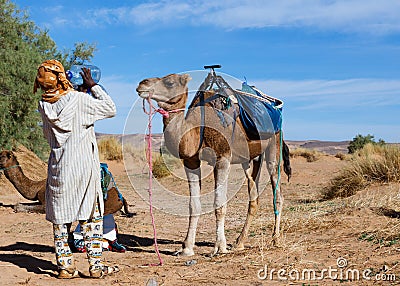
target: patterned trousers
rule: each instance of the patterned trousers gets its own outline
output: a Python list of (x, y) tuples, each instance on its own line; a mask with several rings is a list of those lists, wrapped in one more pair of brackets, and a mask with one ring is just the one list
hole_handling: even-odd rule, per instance
[[(90, 269), (101, 269), (103, 266), (101, 262), (102, 252), (103, 221), (103, 218), (100, 213), (98, 203), (96, 203), (95, 209), (92, 218), (86, 221), (79, 221), (85, 245), (87, 257), (89, 262)], [(71, 225), (71, 223), (67, 224), (53, 224), (53, 228), (56, 259), (59, 270), (64, 269), (71, 269), (75, 268), (73, 255), (68, 243), (68, 237)]]

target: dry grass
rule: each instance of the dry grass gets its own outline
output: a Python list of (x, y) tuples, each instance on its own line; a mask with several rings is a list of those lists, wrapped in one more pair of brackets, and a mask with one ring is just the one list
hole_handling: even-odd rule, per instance
[(107, 137), (103, 139), (101, 139), (98, 143), (98, 145), (100, 160), (112, 160), (121, 161), (123, 158), (122, 146), (120, 142), (117, 139), (113, 137)]
[(337, 197), (347, 197), (353, 195), (358, 191), (375, 182), (379, 183), (400, 182), (400, 148), (396, 146), (384, 145), (383, 146), (377, 145), (367, 144), (364, 148), (356, 152), (353, 156), (349, 167), (341, 171), (338, 176), (334, 177), (331, 181), (329, 186), (325, 189), (323, 195), (325, 199), (331, 199)]
[(290, 151), (290, 155), (292, 158), (297, 157), (302, 157), (306, 158), (307, 162), (314, 162), (316, 161), (323, 156), (323, 153), (316, 150), (302, 148), (298, 148)]
[(180, 160), (176, 158), (171, 155), (163, 153), (164, 154), (157, 153), (153, 153), (153, 172), (154, 177), (159, 178), (167, 177), (167, 176), (171, 175), (171, 171), (180, 163)]
[(156, 154), (153, 158), (153, 173), (154, 177), (159, 178), (161, 178), (169, 176), (171, 173), (164, 161), (162, 156), (160, 154)]
[(340, 159), (341, 160), (347, 160), (351, 158), (351, 155), (347, 154), (345, 154), (340, 152), (336, 154), (335, 157), (336, 158)]

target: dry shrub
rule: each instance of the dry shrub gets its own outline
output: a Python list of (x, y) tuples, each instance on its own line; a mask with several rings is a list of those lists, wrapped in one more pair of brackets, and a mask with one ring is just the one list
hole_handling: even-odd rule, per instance
[(318, 160), (323, 154), (320, 152), (316, 150), (310, 149), (300, 148), (295, 149), (290, 151), (290, 156), (294, 158), (295, 157), (302, 157), (306, 158), (307, 162), (313, 162)]
[(350, 166), (342, 170), (337, 176), (332, 179), (329, 186), (324, 190), (323, 195), (325, 199), (331, 199), (337, 197), (347, 197), (353, 195), (359, 190), (364, 188), (374, 182), (381, 183), (400, 182), (400, 148), (396, 146), (367, 144), (364, 148), (356, 152), (353, 156), (351, 160)]
[(166, 152), (162, 153), (153, 153), (153, 173), (154, 177), (159, 178), (167, 177), (167, 176), (171, 175), (172, 170), (179, 166), (181, 161), (177, 158), (173, 156)]
[(337, 158), (343, 161), (344, 160), (348, 159), (348, 155), (340, 152), (336, 154), (335, 157), (336, 158)]
[(153, 164), (152, 169), (154, 177), (159, 178), (161, 178), (169, 176), (171, 173), (168, 167), (163, 158), (160, 154), (156, 153), (158, 154), (153, 155)]
[(112, 137), (107, 137), (102, 139), (98, 142), (98, 146), (100, 158), (102, 160), (114, 160), (121, 161), (123, 158), (122, 146), (121, 144), (116, 138)]

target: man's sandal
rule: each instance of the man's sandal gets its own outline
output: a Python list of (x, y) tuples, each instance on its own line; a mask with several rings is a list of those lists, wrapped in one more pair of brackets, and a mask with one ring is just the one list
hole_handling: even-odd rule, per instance
[(91, 279), (92, 278), (103, 278), (103, 277), (120, 271), (118, 266), (109, 266), (103, 265), (103, 267), (101, 268), (97, 268), (91, 269), (89, 270)]
[(57, 277), (59, 279), (70, 279), (80, 277), (79, 274), (79, 272), (75, 269), (69, 269), (71, 270), (65, 269), (61, 269)]

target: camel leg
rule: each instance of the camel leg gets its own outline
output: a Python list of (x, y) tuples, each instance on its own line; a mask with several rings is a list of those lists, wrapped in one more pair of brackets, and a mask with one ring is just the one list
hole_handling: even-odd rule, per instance
[(250, 164), (243, 164), (243, 168), (245, 172), (248, 182), (248, 188), (249, 202), (247, 215), (246, 220), (240, 235), (239, 236), (236, 241), (235, 249), (240, 250), (244, 249), (244, 243), (248, 236), (250, 226), (257, 212), (259, 203), (258, 185), (259, 177), (259, 172), (262, 162), (262, 155), (257, 160), (253, 160), (253, 169), (250, 175)]
[(271, 179), (273, 191), (276, 189), (276, 208), (277, 212), (273, 215), (275, 215), (275, 220), (273, 234), (273, 241), (274, 245), (279, 247), (281, 245), (280, 236), (280, 225), (281, 217), (283, 206), (283, 197), (280, 186), (280, 182), (277, 188), (276, 187), (277, 184), (277, 180), (273, 177), (275, 176), (271, 176)]
[(189, 212), (189, 224), (187, 234), (182, 246), (182, 250), (178, 253), (183, 256), (189, 256), (194, 255), (194, 249), (197, 226), (201, 211), (200, 193), (201, 185), (201, 175), (200, 162), (197, 158), (192, 160), (184, 160), (186, 174), (188, 181), (190, 193)]
[(228, 159), (222, 156), (216, 163), (214, 170), (215, 190), (214, 205), (216, 220), (216, 241), (212, 255), (212, 256), (221, 253), (228, 253), (226, 239), (224, 230), (225, 218), (227, 206), (227, 194), (228, 178), (230, 167), (230, 163)]
[[(277, 162), (279, 162), (279, 153), (276, 152), (279, 151), (279, 144), (278, 147), (275, 145), (266, 152), (267, 168), (269, 174), (272, 187), (273, 196), (274, 212), (274, 218), (273, 243), (276, 247), (281, 245), (280, 236), (280, 223), (283, 206), (283, 196), (281, 192), (280, 182), (278, 182), (277, 169)], [(275, 196), (274, 194), (275, 191)]]

